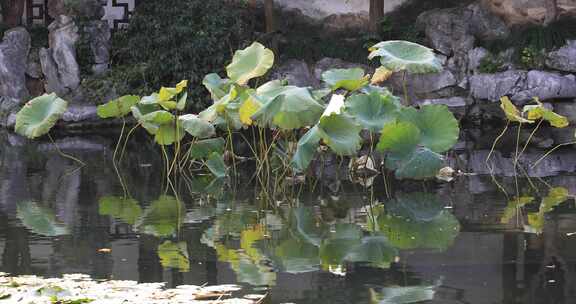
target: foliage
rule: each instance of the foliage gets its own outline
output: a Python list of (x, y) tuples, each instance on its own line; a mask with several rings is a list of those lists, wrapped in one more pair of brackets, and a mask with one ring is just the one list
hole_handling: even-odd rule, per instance
[(198, 111), (206, 105), (204, 92), (200, 86), (204, 75), (213, 70), (221, 71), (233, 50), (251, 40), (253, 31), (251, 23), (242, 6), (216, 0), (155, 0), (142, 2), (137, 6), (128, 28), (115, 34), (113, 41), (113, 63), (111, 77), (122, 84), (117, 89), (120, 94), (143, 94), (157, 85), (168, 85), (182, 79), (190, 80), (189, 94), (194, 102), (191, 106)]
[(54, 93), (50, 94), (45, 94), (33, 99), (26, 103), (16, 116), (16, 120), (15, 131), (19, 134), (32, 139), (39, 137), (48, 133), (68, 108), (68, 102), (60, 98)]
[(17, 217), (21, 220), (22, 224), (33, 232), (45, 236), (60, 236), (69, 234), (69, 229), (61, 223), (57, 222), (53, 211), (34, 202), (30, 201), (17, 203)]
[(415, 43), (404, 41), (396, 41), (392, 40), (378, 43), (371, 47), (370, 50), (369, 60), (380, 56), (381, 65), (394, 72), (405, 71), (412, 73), (433, 73), (440, 72), (442, 68), (441, 64), (434, 54), (433, 50)]
[(480, 63), (478, 67), (478, 71), (481, 73), (486, 73), (490, 74), (494, 73), (501, 72), (504, 70), (504, 63), (502, 59), (500, 57), (492, 55), (493, 54), (488, 54), (488, 55), (481, 59)]

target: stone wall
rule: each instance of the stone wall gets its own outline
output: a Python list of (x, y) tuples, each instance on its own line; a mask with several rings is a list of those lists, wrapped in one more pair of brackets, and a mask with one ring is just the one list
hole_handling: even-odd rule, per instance
[[(290, 9), (300, 9), (304, 15), (317, 19), (322, 19), (335, 14), (355, 14), (368, 13), (369, 9), (369, 0), (275, 0), (275, 2), (278, 6)], [(406, 0), (385, 0), (385, 11), (387, 12), (391, 11), (401, 4), (408, 1)]]

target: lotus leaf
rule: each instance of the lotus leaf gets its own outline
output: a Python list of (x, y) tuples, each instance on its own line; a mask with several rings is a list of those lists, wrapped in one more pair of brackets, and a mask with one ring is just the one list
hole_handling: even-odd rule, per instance
[(168, 146), (180, 141), (185, 137), (185, 132), (179, 124), (171, 123), (167, 123), (169, 124), (164, 124), (160, 125), (155, 135), (155, 140), (159, 145)]
[(65, 112), (68, 106), (68, 102), (58, 97), (55, 93), (50, 94), (46, 94), (35, 98), (26, 103), (22, 109), (17, 113), (16, 118), (15, 131), (19, 134), (32, 139), (39, 137), (48, 133)]
[(99, 214), (112, 216), (121, 220), (127, 223), (127, 224), (134, 225), (142, 213), (142, 209), (136, 200), (124, 197), (106, 196), (108, 197), (102, 197), (99, 201)]
[(140, 96), (127, 95), (111, 101), (103, 105), (97, 106), (97, 113), (100, 118), (114, 118), (123, 117), (130, 113), (132, 106), (135, 106), (140, 100)]
[(361, 145), (362, 138), (360, 136), (361, 127), (350, 117), (348, 115), (344, 115), (331, 114), (333, 115), (321, 117), (318, 128), (324, 143), (331, 148), (332, 151), (339, 155), (355, 155), (358, 151)]
[(414, 151), (421, 140), (421, 133), (419, 128), (411, 122), (399, 122), (395, 121), (385, 125), (377, 147), (381, 152), (389, 151), (396, 154), (407, 155)]
[(377, 68), (374, 74), (371, 79), (371, 84), (373, 85), (377, 85), (382, 83), (389, 79), (392, 75), (394, 72), (382, 66), (378, 68)]
[(442, 71), (442, 65), (436, 57), (432, 49), (423, 46), (412, 42), (395, 40), (393, 41), (387, 41), (378, 43), (371, 48), (371, 52), (368, 58), (371, 60), (376, 57), (380, 57), (382, 66), (393, 72), (405, 71), (416, 74), (435, 73)]
[(185, 110), (187, 103), (188, 96), (188, 92), (184, 92), (179, 98), (176, 107), (177, 110), (181, 111)]
[(306, 170), (314, 157), (318, 147), (320, 146), (321, 134), (317, 126), (314, 126), (300, 139), (297, 145), (297, 149), (293, 158), (292, 163), (292, 167), (298, 171), (302, 172)]
[(206, 162), (206, 164), (208, 168), (217, 178), (221, 178), (226, 176), (227, 169), (225, 164), (221, 153), (216, 152), (212, 152)]
[(236, 51), (233, 57), (232, 63), (226, 67), (228, 77), (233, 81), (240, 85), (245, 85), (251, 79), (265, 75), (273, 65), (274, 61), (274, 53), (269, 49), (268, 49), (258, 42), (254, 42), (252, 45), (245, 49)]
[(179, 270), (181, 272), (190, 272), (190, 262), (188, 253), (187, 242), (182, 242), (174, 243), (170, 241), (166, 241), (158, 247), (158, 255), (160, 259), (160, 262), (163, 267), (172, 268)]
[(51, 236), (49, 237), (65, 235), (69, 234), (69, 229), (65, 226), (57, 222), (52, 210), (40, 206), (36, 203), (31, 201), (17, 203), (17, 216), (25, 227), (34, 233), (45, 236)]
[(150, 113), (139, 116), (138, 120), (142, 122), (146, 122), (158, 125), (167, 124), (169, 124), (175, 121), (175, 116), (169, 112), (167, 111), (162, 110), (158, 110)]
[(360, 94), (349, 97), (346, 102), (346, 111), (352, 116), (366, 129), (372, 132), (380, 132), (385, 124), (389, 123), (395, 119), (400, 106), (398, 98), (390, 94), (385, 95), (375, 92), (368, 94)]
[(158, 124), (153, 123), (143, 120), (143, 117), (148, 114), (152, 113), (158, 110), (157, 106), (153, 104), (137, 104), (131, 108), (133, 117), (139, 122), (141, 126), (147, 130), (149, 134), (154, 135), (157, 133), (159, 126)]
[(345, 261), (359, 263), (366, 263), (373, 267), (388, 268), (398, 254), (398, 252), (395, 248), (391, 246), (389, 242), (385, 236), (370, 236), (362, 238), (362, 239), (360, 244), (350, 250), (344, 259)]
[(515, 215), (517, 215), (519, 208), (523, 207), (528, 204), (532, 203), (534, 201), (534, 197), (527, 196), (523, 196), (521, 197), (516, 197), (509, 201), (503, 213), (503, 215), (500, 222), (504, 224), (508, 223)]
[(564, 116), (558, 114), (548, 109), (540, 102), (538, 98), (535, 98), (536, 105), (526, 105), (523, 109), (522, 113), (527, 113), (527, 120), (535, 120), (542, 119), (549, 122), (551, 126), (558, 128), (563, 128), (568, 127), (569, 123), (568, 119)]
[(251, 94), (247, 93), (246, 92), (246, 96), (243, 96), (243, 100), (239, 109), (239, 113), (240, 121), (245, 125), (249, 126), (253, 124), (252, 116), (263, 106), (258, 99)]
[(289, 238), (284, 241), (274, 248), (273, 256), (272, 258), (281, 269), (282, 270), (288, 273), (304, 273), (319, 270), (320, 263), (319, 253), (319, 249), (312, 244), (292, 238)]
[(136, 227), (139, 232), (159, 237), (169, 236), (175, 233), (180, 227), (183, 221), (186, 211), (182, 203), (174, 197), (164, 195), (159, 197), (159, 199), (152, 202), (150, 206), (146, 209), (143, 216), (136, 222)]
[(457, 142), (459, 135), (459, 127), (458, 122), (448, 108), (444, 105), (425, 105), (419, 110), (412, 108), (405, 108), (401, 111), (399, 120), (409, 121), (418, 127), (421, 133), (421, 140), (420, 144), (435, 152), (441, 153), (446, 151), (453, 147)]
[(211, 94), (213, 100), (219, 100), (227, 94), (230, 90), (231, 83), (229, 79), (222, 79), (217, 73), (213, 73), (205, 76), (203, 80), (203, 84)]
[(224, 151), (225, 141), (221, 138), (212, 138), (210, 139), (201, 140), (193, 144), (190, 150), (190, 156), (195, 159), (207, 158), (211, 153), (216, 152), (221, 155)]
[(540, 213), (546, 213), (552, 211), (555, 207), (567, 201), (569, 197), (569, 193), (567, 189), (563, 187), (556, 187), (551, 189), (546, 197), (544, 197), (540, 206)]
[(200, 119), (197, 115), (191, 114), (187, 114), (178, 117), (179, 123), (182, 128), (189, 134), (195, 137), (202, 139), (214, 136), (216, 133), (214, 127), (209, 123)]
[(400, 179), (423, 179), (435, 177), (443, 166), (443, 157), (427, 148), (419, 147), (409, 154), (408, 155), (394, 154), (389, 155), (386, 161), (386, 167), (395, 171), (396, 169), (395, 176)]
[(523, 123), (534, 123), (534, 121), (532, 120), (527, 119), (522, 116), (522, 114), (511, 101), (507, 96), (504, 96), (500, 98), (501, 104), (500, 106), (502, 110), (503, 110), (506, 117), (509, 121)]
[(326, 71), (322, 74), (322, 80), (330, 86), (332, 90), (336, 90), (342, 88), (349, 91), (355, 91), (367, 85), (370, 81), (369, 75), (365, 75), (364, 70), (360, 68), (352, 68), (350, 69), (334, 69)]
[(319, 249), (319, 255), (324, 269), (329, 269), (330, 266), (336, 266), (341, 264), (352, 249), (360, 245), (362, 237), (362, 231), (356, 224), (337, 224), (325, 239), (323, 239)]
[(439, 200), (437, 196), (430, 193), (416, 192), (411, 192), (413, 193), (398, 194), (393, 202), (387, 205), (388, 206), (387, 210), (394, 215), (412, 219), (416, 221), (425, 222), (431, 221), (438, 217), (444, 210), (445, 205)]

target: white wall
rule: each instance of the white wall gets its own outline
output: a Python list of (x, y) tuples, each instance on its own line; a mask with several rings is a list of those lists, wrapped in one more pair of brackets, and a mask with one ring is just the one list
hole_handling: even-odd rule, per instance
[[(275, 3), (279, 6), (290, 8), (298, 8), (306, 15), (311, 17), (320, 19), (332, 14), (358, 13), (367, 12), (369, 11), (369, 0), (275, 0)], [(385, 9), (387, 12), (392, 10), (400, 4), (406, 2), (406, 0), (385, 0)]]

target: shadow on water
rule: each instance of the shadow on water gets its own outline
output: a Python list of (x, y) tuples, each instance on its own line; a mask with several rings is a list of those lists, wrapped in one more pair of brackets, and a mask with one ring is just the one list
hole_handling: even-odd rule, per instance
[[(254, 290), (269, 288), (272, 303), (504, 303), (574, 303), (576, 299), (576, 211), (574, 201), (576, 176), (568, 174), (548, 177), (535, 182), (536, 189), (526, 180), (521, 180), (521, 197), (506, 196), (486, 175), (462, 177), (446, 184), (397, 184), (392, 199), (387, 199), (381, 181), (375, 181), (371, 191), (344, 182), (337, 193), (322, 185), (312, 192), (306, 192), (263, 208), (259, 194), (242, 181), (233, 193), (225, 181), (206, 176), (195, 176), (178, 196), (164, 190), (161, 155), (140, 142), (129, 148), (121, 169), (131, 197), (126, 197), (110, 161), (114, 142), (105, 136), (79, 139), (69, 138), (58, 141), (60, 148), (81, 158), (88, 166), (79, 169), (73, 161), (63, 158), (48, 144), (24, 143), (10, 135), (4, 135), (0, 151), (0, 271), (15, 274), (34, 274), (53, 277), (68, 273), (86, 273), (98, 279), (121, 279), (145, 282), (169, 282), (167, 286), (238, 283)], [(514, 180), (502, 173), (501, 186), (513, 193)], [(460, 159), (474, 159), (473, 153)]]

